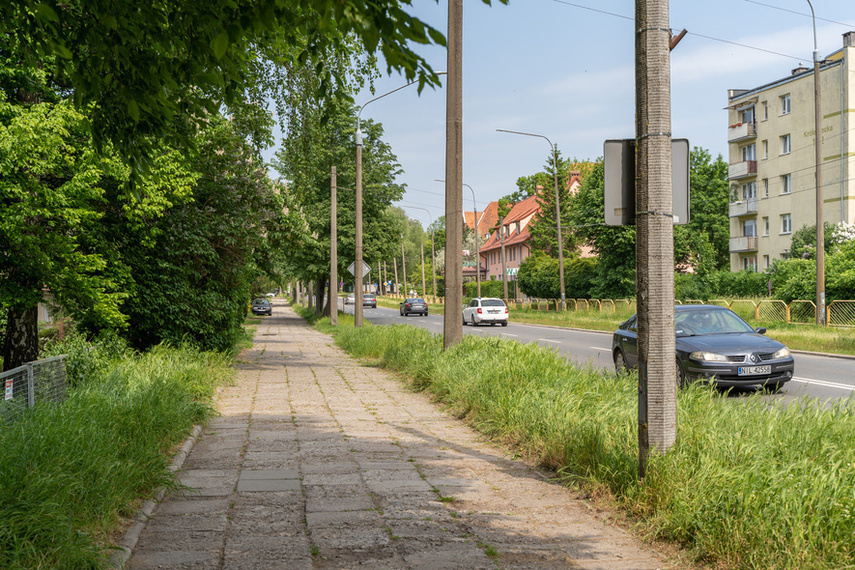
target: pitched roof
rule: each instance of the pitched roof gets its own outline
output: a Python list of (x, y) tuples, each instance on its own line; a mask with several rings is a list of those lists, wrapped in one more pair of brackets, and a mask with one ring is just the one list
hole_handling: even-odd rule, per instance
[[(491, 201), (483, 211), (477, 211), (477, 225), (479, 236), (485, 236), (498, 222), (498, 201)], [(476, 212), (468, 211), (463, 211), (464, 223), (469, 228), (474, 230), (476, 226), (475, 219)]]
[[(533, 195), (515, 204), (505, 217), (504, 224), (508, 226), (529, 218), (540, 210), (540, 206), (537, 200), (537, 196)], [(519, 233), (511, 233), (505, 237), (505, 245), (506, 247), (526, 242), (531, 237), (527, 225), (521, 227)], [(500, 232), (494, 232), (483, 246), (479, 248), (481, 252), (487, 251), (501, 247), (501, 237)]]

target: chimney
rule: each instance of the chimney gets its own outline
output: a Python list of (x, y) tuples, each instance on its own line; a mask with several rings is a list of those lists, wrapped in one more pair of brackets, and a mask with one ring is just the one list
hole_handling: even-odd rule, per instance
[(855, 31), (851, 31), (843, 34), (843, 47), (855, 47)]

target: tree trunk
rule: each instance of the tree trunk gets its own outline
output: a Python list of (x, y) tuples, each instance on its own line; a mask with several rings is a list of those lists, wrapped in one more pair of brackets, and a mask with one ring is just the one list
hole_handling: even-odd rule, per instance
[(22, 310), (12, 307), (8, 309), (5, 341), (3, 349), (3, 372), (15, 368), (27, 362), (37, 360), (39, 346), (38, 339), (37, 306)]
[(325, 303), (327, 297), (326, 292), (326, 285), (327, 278), (322, 276), (316, 281), (317, 285), (316, 298), (316, 314), (322, 314), (326, 317), (330, 317), (330, 307), (329, 303)]

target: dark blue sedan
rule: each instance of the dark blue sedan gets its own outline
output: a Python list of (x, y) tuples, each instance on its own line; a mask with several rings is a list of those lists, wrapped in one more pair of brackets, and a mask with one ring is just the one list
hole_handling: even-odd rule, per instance
[[(738, 387), (758, 385), (777, 392), (794, 375), (794, 361), (789, 349), (783, 344), (765, 336), (766, 328), (755, 329), (728, 308), (712, 305), (680, 305), (675, 308), (676, 340), (676, 380), (680, 386), (695, 380), (709, 381), (720, 387)], [(638, 366), (637, 331), (637, 314), (619, 326), (613, 336), (612, 351), (616, 370), (620, 371)]]

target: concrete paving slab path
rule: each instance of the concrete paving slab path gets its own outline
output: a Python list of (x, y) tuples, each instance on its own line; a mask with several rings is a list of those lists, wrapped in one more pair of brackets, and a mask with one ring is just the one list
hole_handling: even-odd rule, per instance
[(606, 522), (608, 517), (591, 510), (573, 492), (547, 480), (547, 476), (523, 462), (509, 459), (508, 452), (486, 442), (467, 426), (440, 410), (426, 395), (413, 393), (386, 371), (362, 366), (334, 345), (331, 337), (315, 330), (283, 303), (276, 303), (273, 314), (257, 328), (254, 347), (243, 354), (236, 385), (223, 389), (217, 403), (221, 415), (204, 427), (179, 470), (180, 481), (194, 491), (165, 496), (129, 540), (125, 565), (132, 569), (316, 569), (335, 568), (514, 569), (519, 568), (648, 569), (677, 567), (626, 532)]

